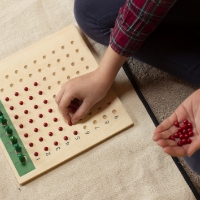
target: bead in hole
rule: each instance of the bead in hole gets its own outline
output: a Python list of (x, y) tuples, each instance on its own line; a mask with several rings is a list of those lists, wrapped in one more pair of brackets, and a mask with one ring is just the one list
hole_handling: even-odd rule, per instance
[(106, 119), (108, 117), (105, 115), (103, 115), (103, 119)]

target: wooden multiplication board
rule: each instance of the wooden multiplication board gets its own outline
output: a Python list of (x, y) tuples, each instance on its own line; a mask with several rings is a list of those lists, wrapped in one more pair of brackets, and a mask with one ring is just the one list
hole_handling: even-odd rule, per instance
[[(6, 119), (6, 124), (0, 124), (0, 145), (16, 177), (20, 184), (24, 183), (67, 160), (97, 144), (132, 125), (133, 123), (120, 101), (112, 89), (108, 93), (104, 99), (92, 108), (85, 118), (80, 121), (75, 125), (69, 126), (60, 113), (57, 105), (55, 101), (55, 97), (60, 90), (62, 84), (73, 78), (90, 72), (96, 69), (98, 65), (79, 33), (74, 25), (72, 25), (64, 29), (1, 61), (0, 66), (0, 109), (3, 114), (3, 118)], [(6, 125), (12, 130), (12, 134), (7, 133)], [(17, 152), (15, 147), (17, 143), (21, 150)]]

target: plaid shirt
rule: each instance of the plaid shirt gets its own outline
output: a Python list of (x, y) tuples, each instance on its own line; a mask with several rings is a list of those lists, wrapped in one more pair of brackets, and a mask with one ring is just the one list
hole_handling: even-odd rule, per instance
[(133, 55), (141, 46), (150, 33), (155, 29), (169, 10), (174, 4), (178, 0), (127, 0), (123, 7), (121, 7), (113, 29), (111, 32), (110, 41), (110, 45), (114, 51), (124, 56), (128, 57)]

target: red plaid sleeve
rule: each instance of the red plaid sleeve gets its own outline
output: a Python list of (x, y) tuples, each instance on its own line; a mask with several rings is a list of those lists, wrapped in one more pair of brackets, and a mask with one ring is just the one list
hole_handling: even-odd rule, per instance
[(123, 7), (121, 7), (113, 29), (111, 33), (110, 40), (110, 44), (114, 51), (118, 53), (127, 57), (132, 56), (141, 46), (150, 33), (154, 30), (177, 0), (127, 0)]

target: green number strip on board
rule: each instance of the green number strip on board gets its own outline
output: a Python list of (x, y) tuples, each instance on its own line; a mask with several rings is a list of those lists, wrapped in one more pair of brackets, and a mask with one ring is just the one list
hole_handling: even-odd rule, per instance
[(22, 154), (25, 156), (26, 160), (25, 162), (20, 162), (20, 161), (13, 145), (11, 142), (9, 137), (4, 127), (0, 124), (0, 137), (4, 145), (6, 150), (12, 161), (20, 177), (30, 172), (35, 169), (35, 167), (33, 163), (20, 138), (6, 111), (1, 101), (0, 102), (0, 109), (3, 114), (4, 118), (7, 120), (7, 123), (9, 126), (13, 131), (12, 135), (16, 138), (17, 138), (17, 142), (21, 148), (22, 148), (21, 153)]

